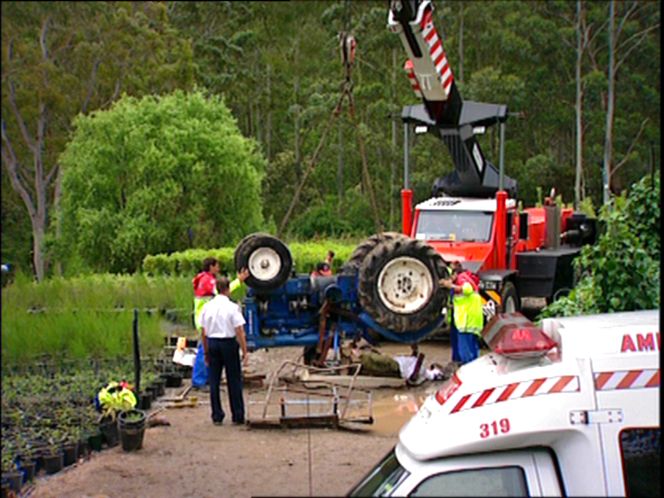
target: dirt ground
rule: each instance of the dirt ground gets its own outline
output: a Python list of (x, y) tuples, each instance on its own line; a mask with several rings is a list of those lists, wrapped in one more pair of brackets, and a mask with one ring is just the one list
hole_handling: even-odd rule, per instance
[[(415, 388), (379, 388), (372, 392), (375, 423), (362, 432), (326, 428), (266, 429), (228, 424), (213, 426), (211, 422), (208, 394), (197, 394), (201, 403), (193, 408), (169, 409), (159, 414), (168, 420), (171, 425), (145, 429), (143, 448), (136, 452), (123, 452), (120, 446), (99, 452), (58, 474), (37, 478), (34, 485), (24, 493), (34, 498), (93, 497), (169, 497), (340, 496), (348, 492), (396, 442), (399, 429), (414, 413), (427, 395), (433, 392), (440, 386), (440, 382), (427, 382)], [(251, 353), (250, 372), (270, 374), (285, 360), (298, 360), (302, 348), (275, 348)], [(420, 345), (420, 351), (425, 353), (425, 366), (434, 361), (445, 365), (451, 359), (448, 342), (434, 341)], [(381, 348), (387, 355), (409, 354), (410, 348), (404, 345), (388, 344)], [(225, 412), (230, 415), (225, 390), (222, 395)], [(257, 392), (246, 389), (244, 393), (248, 396)]]

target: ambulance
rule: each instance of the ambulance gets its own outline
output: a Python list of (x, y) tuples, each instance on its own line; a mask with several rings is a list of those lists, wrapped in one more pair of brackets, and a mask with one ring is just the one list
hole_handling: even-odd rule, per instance
[(415, 416), (401, 429), (397, 445), (349, 492), (353, 496), (661, 496), (660, 445), (660, 347), (659, 310), (653, 310), (564, 318), (544, 319), (538, 327), (519, 313), (497, 314), (483, 330), (483, 338), (491, 351), (463, 366), (436, 392), (427, 398)]

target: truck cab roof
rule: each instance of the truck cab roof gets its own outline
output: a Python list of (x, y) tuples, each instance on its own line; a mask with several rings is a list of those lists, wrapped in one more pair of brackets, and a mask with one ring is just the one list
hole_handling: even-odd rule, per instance
[[(435, 210), (446, 211), (474, 211), (495, 212), (497, 207), (496, 199), (469, 198), (465, 197), (433, 197), (416, 205), (416, 210), (427, 210), (431, 211)], [(512, 209), (516, 207), (516, 201), (513, 199), (508, 199), (506, 205), (507, 209)]]

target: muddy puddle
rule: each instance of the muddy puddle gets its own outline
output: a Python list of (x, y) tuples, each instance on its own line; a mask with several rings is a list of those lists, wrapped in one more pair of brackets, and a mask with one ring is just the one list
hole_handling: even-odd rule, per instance
[(374, 422), (368, 427), (371, 432), (378, 435), (393, 436), (397, 435), (402, 426), (413, 417), (426, 398), (427, 393), (398, 392), (382, 393), (379, 391), (373, 393), (372, 412)]

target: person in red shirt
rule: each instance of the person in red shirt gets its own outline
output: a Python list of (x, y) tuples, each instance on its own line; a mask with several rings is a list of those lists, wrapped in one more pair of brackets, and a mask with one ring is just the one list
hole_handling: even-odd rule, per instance
[[(201, 314), (204, 304), (211, 300), (217, 294), (216, 285), (216, 278), (220, 270), (220, 265), (217, 259), (213, 257), (208, 257), (203, 260), (202, 271), (195, 276), (192, 282), (194, 293), (194, 322), (196, 330), (200, 337), (201, 331), (201, 324), (200, 320)], [(192, 387), (195, 389), (202, 389), (208, 382), (208, 369), (205, 365), (203, 343), (199, 341), (197, 353), (192, 373)]]

